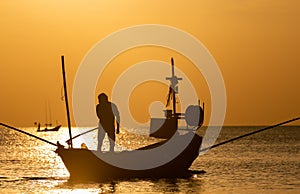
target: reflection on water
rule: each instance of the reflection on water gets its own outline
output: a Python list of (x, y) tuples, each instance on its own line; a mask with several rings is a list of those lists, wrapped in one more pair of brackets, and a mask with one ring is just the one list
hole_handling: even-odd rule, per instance
[[(0, 193), (97, 193), (128, 193), (135, 192), (150, 193), (154, 192), (163, 193), (187, 193), (191, 192), (204, 193), (300, 193), (300, 138), (299, 127), (280, 127), (216, 148), (197, 158), (193, 164), (191, 169), (198, 170), (205, 170), (207, 173), (200, 173), (189, 179), (145, 179), (115, 180), (110, 182), (94, 183), (80, 183), (67, 181), (69, 174), (61, 160), (54, 152), (55, 147), (27, 136), (4, 128), (0, 128)], [(140, 147), (149, 143), (158, 141), (157, 139), (130, 134), (123, 130), (117, 137), (117, 142), (120, 146), (132, 149)], [(68, 139), (68, 130), (62, 127), (59, 132), (53, 132), (37, 133), (35, 128), (23, 128), (28, 132), (53, 142), (58, 140), (62, 143)], [(222, 141), (234, 137), (259, 129), (259, 127), (227, 127), (223, 128), (218, 141)], [(80, 147), (80, 144), (85, 141), (85, 138), (79, 138), (74, 141), (74, 147)], [(92, 138), (96, 136), (96, 132), (90, 134)], [(108, 143), (104, 147), (108, 149)], [(90, 143), (89, 148), (94, 147)], [(79, 133), (84, 130), (78, 131), (74, 133)]]

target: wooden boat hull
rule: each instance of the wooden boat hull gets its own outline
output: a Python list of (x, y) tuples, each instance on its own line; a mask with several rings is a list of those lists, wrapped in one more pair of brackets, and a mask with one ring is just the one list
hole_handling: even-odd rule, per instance
[[(198, 136), (194, 132), (190, 142), (184, 150), (180, 153), (175, 158), (168, 162), (159, 166), (149, 169), (137, 169), (137, 170), (121, 168), (108, 163), (101, 158), (101, 153), (103, 157), (117, 157), (119, 162), (126, 161), (126, 158), (134, 157), (135, 151), (151, 149), (160, 146), (168, 141), (164, 141), (161, 143), (154, 144), (132, 151), (125, 151), (117, 153), (101, 152), (100, 157), (96, 157), (96, 151), (85, 149), (67, 149), (60, 147), (55, 151), (61, 158), (70, 174), (70, 180), (88, 180), (95, 181), (126, 178), (154, 178), (177, 177), (185, 177), (189, 175), (188, 169), (196, 158), (197, 158), (202, 141), (202, 137)], [(174, 146), (181, 146), (182, 142), (185, 141), (185, 138), (190, 138), (190, 135), (181, 135), (176, 137)], [(140, 160), (139, 158), (135, 158), (136, 161)], [(159, 156), (163, 156), (161, 152)]]
[(46, 128), (42, 130), (37, 130), (37, 132), (44, 132), (57, 131), (60, 129), (61, 125), (59, 125), (55, 127), (50, 129)]

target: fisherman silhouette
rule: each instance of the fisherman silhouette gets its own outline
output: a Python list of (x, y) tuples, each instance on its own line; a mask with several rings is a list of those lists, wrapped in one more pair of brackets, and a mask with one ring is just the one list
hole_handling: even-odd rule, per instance
[[(119, 134), (120, 119), (119, 112), (117, 106), (113, 103), (108, 101), (108, 96), (104, 93), (102, 93), (98, 95), (98, 99), (99, 103), (96, 107), (96, 112), (99, 119), (98, 132), (98, 145), (97, 150), (101, 152), (101, 149), (104, 137), (105, 137), (105, 133), (107, 133), (110, 144), (110, 151), (112, 152), (114, 151), (115, 141), (115, 133)], [(115, 119), (116, 118), (117, 127), (115, 130)]]

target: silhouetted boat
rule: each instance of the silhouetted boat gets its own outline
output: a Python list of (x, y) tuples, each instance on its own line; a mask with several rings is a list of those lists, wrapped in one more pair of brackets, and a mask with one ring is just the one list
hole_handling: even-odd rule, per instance
[[(147, 178), (154, 177), (158, 178), (163, 177), (185, 177), (190, 175), (189, 167), (198, 156), (202, 141), (202, 137), (199, 136), (192, 130), (183, 135), (179, 135), (178, 130), (178, 119), (186, 119), (187, 125), (200, 127), (203, 122), (203, 110), (199, 105), (189, 106), (184, 114), (176, 112), (176, 100), (175, 96), (178, 82), (182, 78), (177, 78), (174, 74), (174, 64), (172, 58), (172, 77), (166, 79), (171, 81), (167, 105), (171, 98), (173, 101), (173, 110), (166, 110), (166, 118), (151, 120), (151, 125), (150, 136), (164, 138), (167, 139), (158, 143), (149, 145), (136, 150), (117, 152), (98, 152), (94, 150), (82, 149), (73, 148), (72, 141), (71, 128), (69, 124), (70, 141), (67, 141), (69, 145), (69, 148), (65, 148), (57, 142), (58, 147), (56, 152), (61, 158), (69, 172), (71, 180), (99, 180), (142, 177)], [(152, 157), (157, 158), (162, 161), (167, 157), (173, 154), (170, 159), (160, 165), (148, 168), (142, 168), (138, 169), (134, 168), (127, 168), (123, 166), (129, 163), (133, 159), (138, 162), (145, 162), (139, 153), (141, 153), (141, 150)], [(68, 120), (69, 120), (67, 93), (64, 70), (64, 61), (62, 56), (65, 95)], [(182, 151), (176, 154), (162, 150), (160, 146), (164, 146), (165, 145), (169, 146), (173, 151), (182, 149)]]
[[(174, 138), (172, 145), (174, 149), (179, 148), (185, 140), (189, 140), (192, 139), (188, 145), (180, 154), (164, 164), (148, 169), (140, 169), (136, 170), (132, 169), (128, 169), (116, 166), (107, 161), (119, 162), (123, 164), (129, 160), (134, 158), (135, 161), (146, 162), (136, 156), (139, 156), (138, 151), (150, 149), (154, 147), (162, 145), (165, 141), (138, 149), (139, 150), (116, 152), (99, 152), (86, 149), (75, 149), (59, 147), (56, 152), (61, 158), (70, 174), (70, 180), (91, 180), (95, 181), (111, 179), (130, 178), (156, 178), (179, 177), (187, 177), (191, 175), (189, 168), (198, 155), (200, 147), (202, 142), (202, 138), (196, 134), (192, 133), (187, 133), (189, 134), (179, 136)], [(154, 149), (149, 152), (154, 157), (165, 157), (168, 153), (164, 154), (158, 149)]]
[(52, 131), (58, 131), (60, 129), (61, 125), (59, 125), (53, 128), (47, 128), (47, 127), (41, 130), (42, 129), (37, 129), (37, 132), (52, 132), (50, 131), (54, 132)]

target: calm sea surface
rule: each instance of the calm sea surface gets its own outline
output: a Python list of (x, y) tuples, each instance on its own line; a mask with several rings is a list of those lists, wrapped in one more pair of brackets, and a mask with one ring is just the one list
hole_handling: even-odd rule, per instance
[[(0, 193), (114, 193), (169, 193), (173, 192), (178, 193), (300, 193), (300, 127), (279, 127), (241, 139), (213, 149), (198, 157), (194, 162), (191, 168), (193, 170), (203, 170), (205, 173), (194, 175), (194, 177), (187, 179), (141, 179), (117, 180), (109, 182), (95, 183), (72, 183), (68, 181), (69, 174), (61, 160), (54, 152), (55, 147), (12, 130), (0, 127)], [(122, 130), (120, 135), (117, 136), (117, 142), (123, 146), (130, 148), (136, 148), (158, 140), (142, 136), (128, 134), (125, 130)], [(32, 133), (55, 143), (58, 139), (61, 143), (68, 139), (68, 130), (62, 127), (59, 132), (36, 132), (36, 128), (22, 128), (22, 130)], [(224, 127), (219, 137), (218, 142), (226, 140), (261, 128), (263, 127)], [(83, 140), (79, 138), (74, 142), (75, 147), (79, 147)], [(96, 140), (96, 132), (89, 135)], [(90, 148), (94, 146), (87, 144)]]

